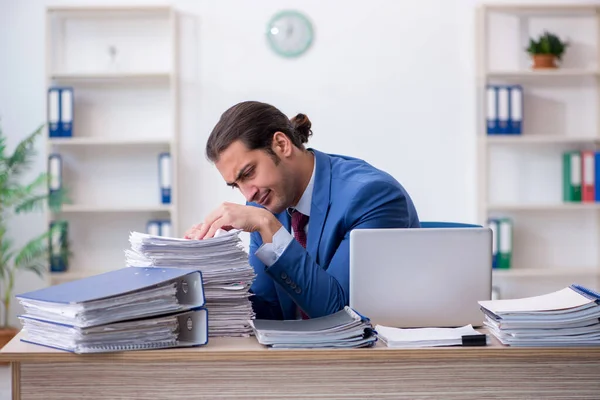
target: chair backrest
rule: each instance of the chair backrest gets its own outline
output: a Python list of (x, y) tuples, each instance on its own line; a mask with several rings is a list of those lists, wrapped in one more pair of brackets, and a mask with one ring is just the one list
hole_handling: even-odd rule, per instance
[(464, 223), (455, 222), (435, 221), (421, 221), (420, 224), (421, 228), (481, 228), (481, 225)]

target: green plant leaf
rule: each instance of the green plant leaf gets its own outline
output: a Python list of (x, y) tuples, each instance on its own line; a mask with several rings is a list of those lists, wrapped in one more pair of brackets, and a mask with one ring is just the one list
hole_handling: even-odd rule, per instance
[[(45, 263), (47, 266), (48, 255), (49, 257), (48, 248), (48, 239), (52, 231), (48, 231), (31, 240), (18, 252), (14, 259), (15, 270), (20, 270), (22, 271), (27, 270), (35, 273), (41, 277), (45, 271)], [(44, 268), (40, 268), (41, 265)]]
[(20, 142), (16, 147), (14, 152), (7, 160), (7, 166), (12, 178), (18, 178), (22, 172), (26, 171), (33, 161), (35, 155), (37, 154), (34, 147), (35, 142), (40, 135), (45, 124), (42, 124), (31, 134)]

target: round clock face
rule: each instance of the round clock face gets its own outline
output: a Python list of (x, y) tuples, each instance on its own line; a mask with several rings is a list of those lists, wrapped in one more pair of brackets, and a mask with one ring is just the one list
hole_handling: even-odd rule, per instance
[(279, 54), (286, 57), (293, 57), (298, 56), (305, 52), (310, 46), (313, 40), (313, 30), (311, 22), (301, 13), (294, 11), (283, 11), (274, 16), (268, 24), (267, 35), (268, 40), (273, 50)]

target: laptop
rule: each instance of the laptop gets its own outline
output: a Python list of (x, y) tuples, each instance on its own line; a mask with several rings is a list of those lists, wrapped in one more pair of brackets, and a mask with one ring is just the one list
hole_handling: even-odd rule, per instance
[(492, 283), (492, 230), (486, 227), (460, 227), (454, 228), (361, 229), (351, 231), (350, 238), (349, 291), (349, 305), (359, 313), (371, 319), (372, 323), (401, 328), (422, 327), (455, 327), (467, 325), (482, 326), (484, 318), (477, 301), (491, 299)]

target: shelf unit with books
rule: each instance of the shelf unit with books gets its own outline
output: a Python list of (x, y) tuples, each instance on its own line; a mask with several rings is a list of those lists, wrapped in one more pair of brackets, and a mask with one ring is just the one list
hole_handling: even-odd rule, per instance
[[(511, 223), (503, 242), (510, 244), (503, 249), (510, 254), (510, 269), (493, 269), (493, 283), (502, 298), (526, 297), (560, 289), (571, 283), (579, 283), (596, 289), (600, 288), (600, 201), (586, 202), (566, 202), (563, 197), (563, 154), (569, 151), (598, 151), (600, 142), (600, 85), (600, 5), (578, 4), (538, 4), (527, 5), (508, 4), (480, 5), (477, 12), (476, 52), (477, 56), (477, 151), (478, 220), (483, 226), (498, 218), (507, 218)], [(521, 129), (513, 133), (488, 133), (488, 114), (498, 117), (498, 108), (491, 107), (491, 99), (499, 101), (500, 96), (489, 98), (488, 85), (506, 88), (520, 87), (522, 91), (521, 104), (522, 108)], [(526, 51), (530, 38), (536, 38), (544, 32), (552, 32), (570, 44), (556, 69), (534, 69)], [(495, 229), (495, 240), (504, 235)], [(509, 88), (507, 99), (513, 100)], [(502, 109), (502, 119), (507, 111)]]
[[(54, 271), (50, 265), (49, 284), (55, 284), (124, 267), (130, 231), (146, 231), (149, 221), (163, 221), (170, 224), (171, 235), (178, 235), (178, 145), (179, 141), (178, 66), (178, 26), (176, 11), (168, 6), (115, 6), (92, 7), (50, 6), (46, 12), (46, 87), (72, 89), (71, 131), (66, 134), (55, 133), (49, 122), (47, 132), (47, 156), (59, 154), (61, 162), (58, 174), (72, 201), (56, 213), (47, 212), (47, 221), (67, 221), (67, 238), (71, 256), (65, 271)], [(164, 166), (169, 167), (166, 174), (170, 183), (170, 198), (163, 198), (160, 170)], [(48, 121), (53, 117), (56, 103), (47, 95)], [(61, 97), (58, 103), (61, 117), (65, 106)], [(49, 163), (49, 173), (56, 176), (57, 170)], [(160, 158), (165, 153), (171, 158), (164, 164)], [(59, 244), (57, 237), (53, 242), (53, 249)]]

